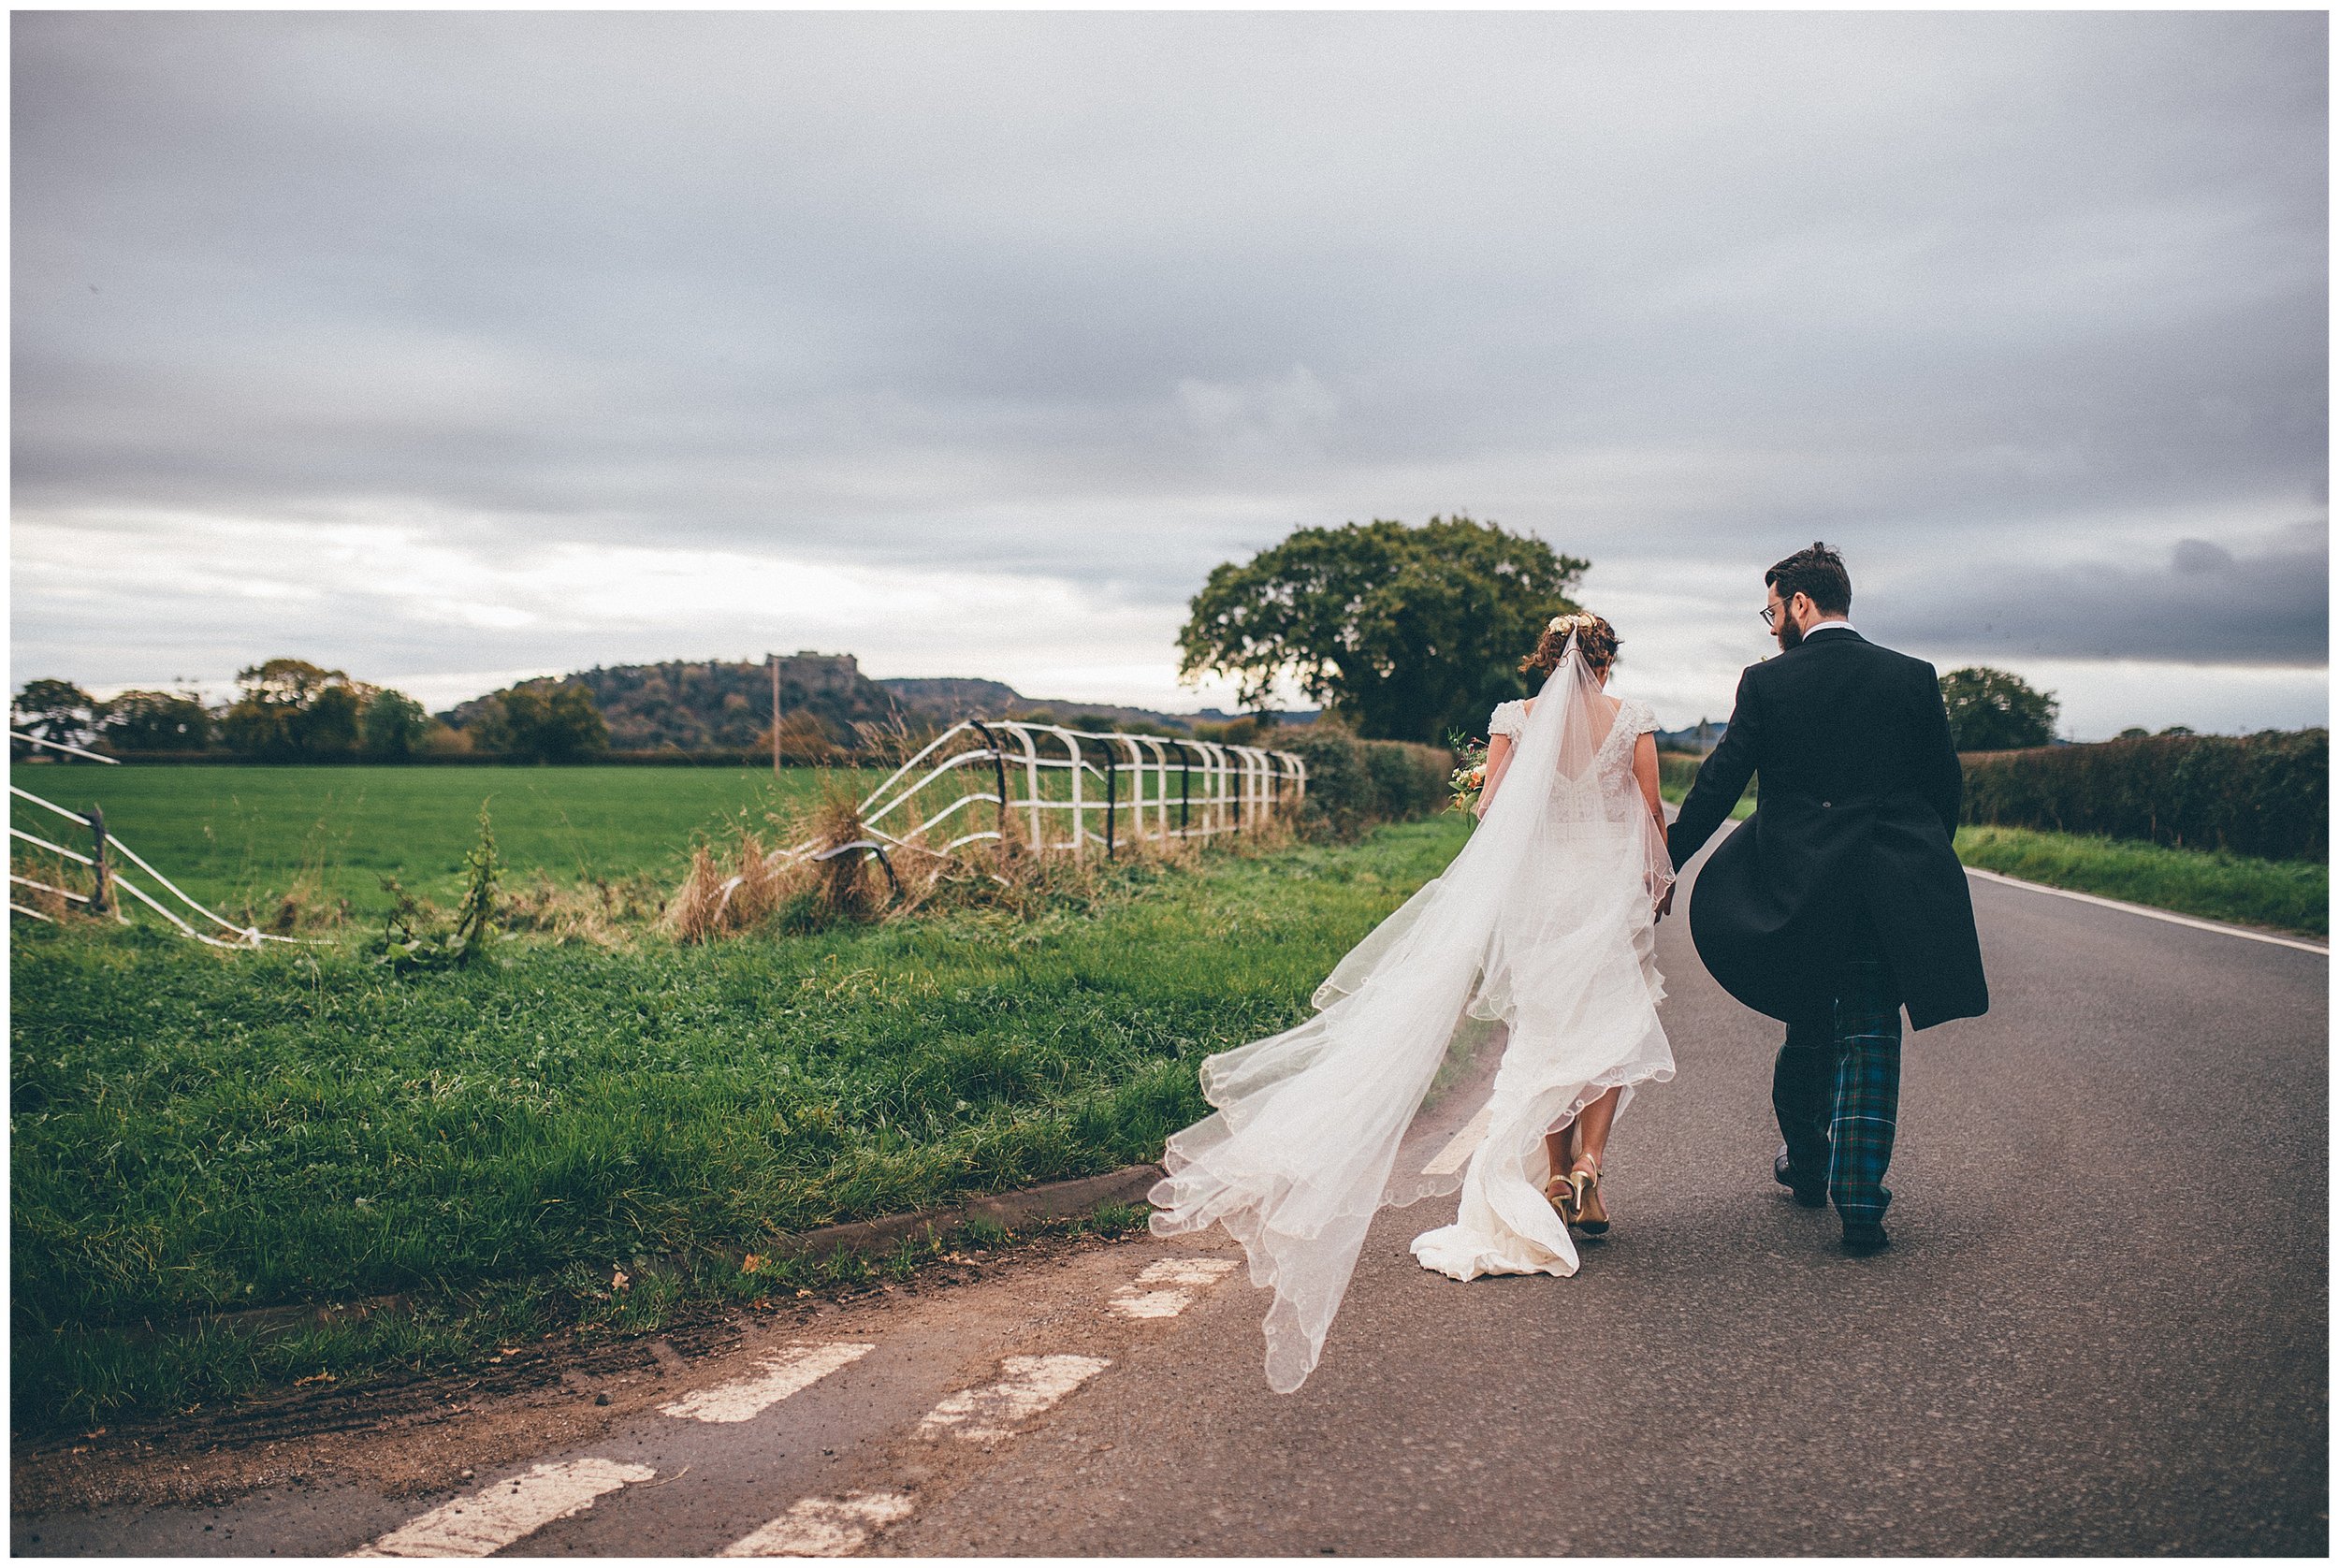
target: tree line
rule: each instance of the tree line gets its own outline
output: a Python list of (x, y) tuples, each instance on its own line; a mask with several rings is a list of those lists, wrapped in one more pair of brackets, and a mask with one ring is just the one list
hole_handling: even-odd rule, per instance
[[(1181, 676), (1234, 678), (1245, 708), (1264, 709), (1275, 686), (1288, 679), (1322, 707), (1327, 720), (1361, 739), (1438, 744), (1477, 733), (1498, 703), (1532, 694), (1517, 666), (1551, 617), (1575, 611), (1589, 560), (1558, 552), (1539, 538), (1458, 515), (1414, 527), (1395, 520), (1301, 529), (1247, 561), (1220, 564), (1193, 601), (1178, 640)], [(555, 762), (607, 750), (610, 729), (585, 677), (527, 681), (460, 707), (452, 727), (405, 694), (296, 659), (273, 659), (238, 673), (239, 696), (217, 710), (189, 693), (135, 690), (99, 702), (67, 681), (34, 680), (16, 698), (17, 726), (51, 739), (128, 752), (222, 750), (259, 760), (401, 759), (421, 752), (466, 751)], [(1952, 733), (1960, 751), (2007, 750), (2052, 744), (2057, 700), (2002, 670), (1969, 666), (1939, 677)], [(788, 749), (816, 761), (840, 749), (800, 707), (782, 729)], [(1224, 726), (1195, 726), (1201, 738), (1250, 741), (1271, 722), (1249, 715)]]
[(31, 680), (12, 699), (11, 728), (56, 743), (123, 754), (217, 752), (264, 762), (402, 761), (419, 754), (474, 751), (530, 761), (559, 762), (606, 749), (609, 733), (588, 690), (573, 683), (533, 680), (493, 693), (473, 721), (459, 731), (435, 719), (411, 695), (298, 659), (277, 657), (237, 672), (238, 695), (213, 707), (190, 691), (132, 690), (100, 700), (70, 681), (50, 678)]

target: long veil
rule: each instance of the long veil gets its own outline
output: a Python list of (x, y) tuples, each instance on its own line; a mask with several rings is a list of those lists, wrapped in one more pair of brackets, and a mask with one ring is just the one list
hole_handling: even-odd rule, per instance
[[(1201, 1092), (1216, 1112), (1169, 1139), (1150, 1228), (1172, 1237), (1221, 1223), (1247, 1250), (1252, 1282), (1275, 1292), (1265, 1324), (1268, 1383), (1278, 1392), (1296, 1391), (1315, 1367), (1374, 1213), (1460, 1188), (1463, 1160), (1451, 1154), (1421, 1158), (1427, 1145), (1466, 1143), (1471, 1102), (1487, 1100), (1481, 1050), (1518, 1022), (1521, 995), (1534, 991), (1537, 1015), (1569, 1016), (1547, 1006), (1549, 989), (1584, 971), (1586, 934), (1625, 931), (1634, 899), (1643, 926), (1673, 876), (1661, 833), (1637, 792), (1603, 791), (1597, 763), (1613, 718), (1571, 634), (1560, 662), (1542, 688), (1479, 823), (1452, 864), (1353, 948), (1314, 995), (1315, 1015), (1289, 1030), (1205, 1059)], [(1554, 1112), (1571, 1117), (1581, 1099)]]

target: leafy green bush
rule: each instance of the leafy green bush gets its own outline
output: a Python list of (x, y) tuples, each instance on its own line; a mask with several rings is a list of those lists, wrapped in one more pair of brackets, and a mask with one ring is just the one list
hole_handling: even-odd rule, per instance
[(1447, 779), (1454, 765), (1453, 754), (1443, 748), (1393, 741), (1360, 742), (1377, 799), (1376, 813), (1385, 820), (1409, 820), (1441, 810), (1449, 797)]
[(1298, 754), (1306, 766), (1306, 793), (1298, 826), (1305, 836), (1335, 840), (1347, 840), (1362, 831), (1377, 805), (1378, 793), (1361, 744), (1345, 731), (1335, 726), (1317, 724), (1279, 738), (1281, 748)]
[(2320, 728), (2231, 737), (2165, 734), (2125, 738), (2096, 744), (1966, 756), (1963, 820), (1969, 823), (2023, 827), (2230, 852), (2272, 860), (2328, 858), (2329, 733)]
[(1279, 748), (1297, 752), (1307, 766), (1306, 802), (1299, 824), (1305, 835), (1345, 841), (1377, 821), (1409, 820), (1435, 813), (1447, 799), (1446, 777), (1454, 762), (1443, 748), (1389, 741), (1361, 741), (1336, 725), (1318, 724), (1285, 732), (1275, 737)]

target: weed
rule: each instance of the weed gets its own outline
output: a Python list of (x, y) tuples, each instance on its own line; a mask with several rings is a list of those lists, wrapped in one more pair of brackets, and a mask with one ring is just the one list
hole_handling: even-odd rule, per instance
[(965, 1243), (974, 1248), (994, 1249), (1004, 1243), (1012, 1235), (1008, 1227), (996, 1221), (984, 1216), (975, 1216), (965, 1221), (959, 1229)]
[(400, 973), (417, 969), (464, 967), (487, 952), (496, 939), (495, 919), (497, 893), (502, 874), (487, 804), (483, 803), (478, 815), (479, 836), (462, 862), (468, 878), (463, 896), (449, 924), (440, 925), (428, 907), (398, 888), (394, 878), (385, 878), (385, 889), (394, 894), (393, 907), (376, 948), (378, 962)]
[(1073, 1234), (1092, 1235), (1111, 1239), (1147, 1228), (1152, 1210), (1149, 1205), (1141, 1203), (1106, 1203), (1099, 1205), (1088, 1214), (1076, 1216), (1068, 1223), (1067, 1228)]

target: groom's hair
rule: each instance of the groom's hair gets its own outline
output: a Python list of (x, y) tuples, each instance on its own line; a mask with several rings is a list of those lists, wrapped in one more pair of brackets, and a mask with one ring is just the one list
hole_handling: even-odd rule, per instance
[(1765, 577), (1765, 585), (1776, 588), (1781, 601), (1791, 600), (1797, 592), (1807, 595), (1822, 613), (1848, 616), (1852, 594), (1850, 578), (1839, 552), (1819, 542), (1811, 546), (1791, 555), (1769, 569)]

